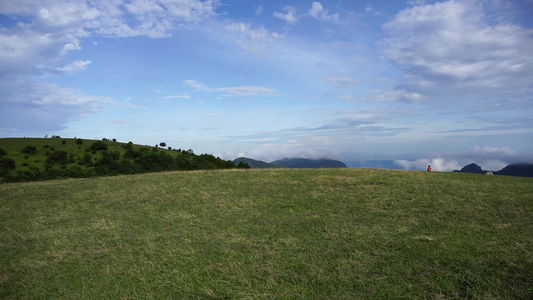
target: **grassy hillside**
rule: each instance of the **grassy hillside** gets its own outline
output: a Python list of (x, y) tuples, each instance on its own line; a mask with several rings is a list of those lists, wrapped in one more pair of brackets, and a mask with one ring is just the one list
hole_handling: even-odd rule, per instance
[(241, 170), (174, 172), (84, 179), (6, 184), (0, 186), (0, 299), (60, 298), (65, 299), (414, 299), (531, 299), (533, 271), (533, 182), (531, 178), (484, 176), (471, 174), (355, 169), (331, 169), (311, 170), (280, 169), (276, 170)]
[(208, 154), (197, 155), (191, 150), (186, 150), (136, 145), (131, 142), (126, 144), (112, 141), (102, 141), (75, 139), (53, 138), (1, 138), (0, 143), (0, 182), (14, 182), (44, 180), (63, 178), (74, 178), (143, 173), (159, 171), (213, 169), (224, 169), (237, 167), (230, 161), (225, 161)]

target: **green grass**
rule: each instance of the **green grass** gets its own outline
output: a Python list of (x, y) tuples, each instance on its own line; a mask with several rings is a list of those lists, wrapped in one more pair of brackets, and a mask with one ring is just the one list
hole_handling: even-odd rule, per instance
[(531, 299), (533, 295), (533, 179), (527, 178), (449, 173), (354, 169), (284, 170), (247, 170), (174, 172), (99, 178), (8, 184), (0, 185), (0, 298), (5, 299), (306, 299)]
[[(55, 151), (66, 151), (69, 155), (71, 154), (76, 158), (82, 157), (86, 152), (86, 150), (97, 140), (91, 140), (83, 139), (83, 144), (77, 144), (76, 139), (70, 138), (0, 138), (0, 148), (7, 152), (6, 156), (15, 160), (17, 168), (16, 170), (24, 171), (32, 167), (38, 168), (44, 170), (45, 163), (48, 157), (47, 153), (54, 152), (50, 149), (54, 147)], [(127, 143), (114, 142), (110, 141), (107, 143), (109, 151), (116, 151), (122, 154), (126, 151), (122, 146)], [(27, 146), (33, 146), (37, 148), (37, 152), (34, 154), (30, 154), (22, 153), (21, 150)], [(134, 149), (147, 146), (134, 145)], [(94, 156), (100, 158), (100, 153)], [(160, 151), (169, 151), (162, 148)], [(25, 162), (28, 166), (22, 166)]]

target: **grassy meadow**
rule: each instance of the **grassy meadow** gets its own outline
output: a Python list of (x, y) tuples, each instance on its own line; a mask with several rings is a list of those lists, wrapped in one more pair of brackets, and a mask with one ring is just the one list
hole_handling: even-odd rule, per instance
[(358, 169), (279, 169), (275, 170), (230, 170), (174, 172), (108, 177), (5, 184), (0, 185), (0, 299), (360, 299), (532, 299), (533, 292), (533, 179), (502, 176), (486, 176), (471, 174)]

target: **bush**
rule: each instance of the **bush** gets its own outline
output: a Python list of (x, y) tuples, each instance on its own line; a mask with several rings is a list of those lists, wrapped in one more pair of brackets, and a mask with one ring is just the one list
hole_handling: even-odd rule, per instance
[(61, 143), (61, 144), (65, 145), (66, 144), (66, 140), (62, 140)]
[(83, 144), (83, 140), (81, 139), (76, 139), (76, 144), (80, 145)]
[(88, 153), (86, 153), (83, 157), (79, 159), (78, 164), (90, 167), (94, 165), (92, 159), (92, 155)]
[(37, 148), (34, 146), (33, 146), (27, 145), (29, 146), (25, 146), (21, 151), (22, 153), (31, 154), (35, 154), (37, 152)]
[(49, 155), (47, 160), (47, 164), (56, 164), (54, 163), (67, 164), (68, 162), (68, 153), (65, 151), (55, 151)]
[(16, 163), (13, 159), (5, 157), (6, 158), (0, 158), (0, 173), (3, 171), (8, 171), (12, 170), (16, 168)]
[(103, 141), (95, 141), (90, 147), (91, 150), (95, 151), (102, 150), (106, 150), (108, 149), (108, 145)]
[(6, 155), (7, 153), (4, 149), (0, 148), (0, 156)]

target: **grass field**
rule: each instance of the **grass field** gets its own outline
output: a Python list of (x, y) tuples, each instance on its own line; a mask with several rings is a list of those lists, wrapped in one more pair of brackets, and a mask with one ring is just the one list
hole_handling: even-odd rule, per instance
[(0, 299), (355, 299), (531, 299), (533, 295), (533, 180), (529, 178), (450, 173), (355, 169), (330, 169), (312, 170), (282, 169), (173, 172), (97, 178), (8, 184), (0, 185)]

